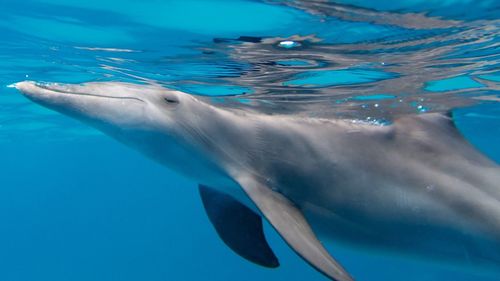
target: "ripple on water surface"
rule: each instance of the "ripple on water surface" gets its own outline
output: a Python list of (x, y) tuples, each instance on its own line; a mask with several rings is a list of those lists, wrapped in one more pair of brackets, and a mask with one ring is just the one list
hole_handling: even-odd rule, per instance
[[(230, 1), (224, 0), (202, 1), (119, 1), (28, 0), (24, 1), (8, 1), (2, 7), (5, 16), (0, 19), (0, 31), (4, 40), (0, 47), (0, 80), (4, 86), (24, 79), (76, 83), (91, 81), (121, 81), (145, 84), (158, 84), (208, 98), (219, 106), (249, 107), (268, 113), (300, 114), (314, 116), (364, 119), (368, 117), (388, 120), (403, 114), (438, 111), (479, 103), (498, 102), (500, 56), (498, 52), (500, 29), (498, 1), (378, 1), (353, 0), (331, 1)], [(1, 87), (0, 104), (3, 111), (0, 121), (0, 131), (10, 127), (15, 112), (23, 112), (27, 118), (17, 119), (18, 123), (29, 122), (30, 113), (22, 110), (30, 103), (10, 89)], [(56, 123), (53, 130), (66, 127)]]

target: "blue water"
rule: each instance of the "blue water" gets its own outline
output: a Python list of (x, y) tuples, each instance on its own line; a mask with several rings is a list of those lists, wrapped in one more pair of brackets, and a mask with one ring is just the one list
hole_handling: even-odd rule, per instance
[[(92, 81), (122, 81), (147, 84), (160, 84), (198, 95), (220, 106), (247, 108), (268, 113), (296, 114), (388, 122), (401, 115), (454, 109), (456, 124), (470, 142), (500, 164), (500, 1), (492, 0), (310, 1), (168, 0), (164, 1), (104, 0), (73, 1), (69, 0), (0, 0), (0, 195), (0, 281), (159, 280), (326, 280), (295, 255), (267, 224), (266, 234), (281, 263), (280, 269), (268, 270), (251, 264), (233, 253), (220, 241), (204, 213), (195, 183), (164, 168), (94, 130), (68, 118), (31, 103), (7, 85), (26, 79), (72, 83)], [(500, 280), (500, 270), (496, 273), (350, 248), (339, 245), (331, 251), (358, 281), (426, 280), (489, 281)]]

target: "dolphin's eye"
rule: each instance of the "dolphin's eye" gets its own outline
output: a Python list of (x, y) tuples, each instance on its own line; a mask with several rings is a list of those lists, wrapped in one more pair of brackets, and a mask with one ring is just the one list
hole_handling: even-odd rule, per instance
[(178, 104), (179, 102), (176, 98), (172, 97), (164, 97), (164, 99), (167, 103), (172, 104)]

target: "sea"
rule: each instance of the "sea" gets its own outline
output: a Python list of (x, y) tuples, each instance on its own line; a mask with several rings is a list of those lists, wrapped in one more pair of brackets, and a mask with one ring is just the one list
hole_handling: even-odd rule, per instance
[[(288, 114), (309, 117), (350, 119), (383, 127), (403, 115), (451, 111), (457, 126), (466, 139), (492, 159), (500, 164), (500, 0), (490, 0), (103, 0), (0, 0), (0, 281), (86, 281), (271, 280), (302, 281), (327, 280), (296, 255), (266, 222), (266, 235), (282, 266), (277, 269), (266, 269), (250, 263), (230, 251), (217, 236), (202, 207), (196, 183), (146, 158), (96, 130), (31, 102), (9, 85), (24, 80), (70, 83), (109, 81), (159, 85), (187, 92), (219, 106), (272, 114)], [(329, 250), (358, 281), (500, 281), (500, 270), (493, 271), (334, 244)]]

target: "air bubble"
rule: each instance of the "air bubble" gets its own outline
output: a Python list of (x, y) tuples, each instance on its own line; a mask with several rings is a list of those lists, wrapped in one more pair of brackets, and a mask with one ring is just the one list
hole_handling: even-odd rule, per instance
[(420, 105), (416, 107), (418, 108), (417, 109), (418, 111), (424, 113), (422, 112), (427, 112), (428, 110), (429, 109), (421, 105)]
[(299, 42), (288, 40), (284, 41), (279, 42), (278, 46), (284, 48), (289, 49), (301, 46), (301, 44)]

